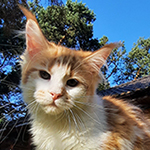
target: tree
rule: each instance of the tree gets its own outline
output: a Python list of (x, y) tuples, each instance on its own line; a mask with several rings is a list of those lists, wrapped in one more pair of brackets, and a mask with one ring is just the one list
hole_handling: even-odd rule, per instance
[(20, 71), (18, 64), (18, 57), (23, 51), (24, 44), (24, 40), (18, 37), (14, 38), (15, 34), (14, 35), (14, 30), (18, 30), (22, 28), (22, 24), (24, 23), (20, 20), (22, 20), (23, 16), (18, 7), (17, 8), (17, 3), (24, 3), (22, 4), (26, 5), (26, 1), (24, 0), (17, 0), (19, 1), (13, 0), (4, 0), (0, 1), (0, 15), (1, 13), (0, 20), (0, 86), (0, 103), (1, 107), (0, 112), (1, 120), (13, 118), (14, 119), (17, 117), (18, 113), (21, 114), (21, 112), (18, 108), (14, 111), (15, 113), (14, 115), (13, 111), (10, 115), (9, 111), (10, 112), (15, 108), (16, 104), (22, 104), (19, 101), (15, 103), (10, 101), (15, 94), (17, 96), (21, 91), (19, 87)]
[(95, 14), (87, 7), (81, 2), (79, 3), (68, 0), (66, 4), (66, 5), (57, 6), (55, 5), (48, 6), (46, 9), (38, 4), (30, 3), (30, 5), (33, 11), (36, 15), (40, 26), (41, 27), (44, 34), (49, 41), (52, 41), (58, 44), (62, 38), (62, 45), (72, 48), (87, 50), (95, 50), (101, 47), (98, 40), (93, 38), (93, 23), (95, 20)]
[[(119, 43), (121, 44), (119, 45), (123, 45), (119, 48), (115, 48), (112, 52), (108, 58), (106, 63), (101, 69), (102, 72), (104, 76), (103, 78), (103, 82), (99, 85), (98, 90), (102, 90), (110, 88), (113, 85), (119, 84), (115, 81), (117, 73), (118, 74), (122, 74), (120, 73), (122, 72), (124, 68), (124, 64), (123, 64), (124, 62), (126, 51), (124, 44), (124, 42), (121, 43), (123, 44)], [(107, 44), (108, 40), (109, 39), (105, 36), (104, 36), (100, 39), (100, 43), (103, 45)]]
[(119, 84), (127, 82), (135, 79), (140, 78), (146, 75), (150, 75), (150, 38), (146, 39), (142, 38), (139, 38), (137, 42), (138, 43), (134, 43), (134, 47), (131, 50), (128, 55), (126, 55), (123, 59), (123, 64), (124, 64), (123, 68), (119, 74), (116, 74), (115, 80), (114, 81)]

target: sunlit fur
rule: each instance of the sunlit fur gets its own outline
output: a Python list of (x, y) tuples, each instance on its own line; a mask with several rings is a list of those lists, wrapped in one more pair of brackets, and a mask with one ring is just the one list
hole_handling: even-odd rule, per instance
[[(31, 132), (33, 136), (33, 142), (36, 146), (36, 150), (115, 150), (136, 150), (140, 149), (148, 150), (150, 146), (149, 133), (149, 126), (139, 109), (126, 103), (121, 100), (119, 100), (109, 97), (100, 98), (96, 93), (96, 88), (100, 80), (99, 71), (102, 66), (109, 55), (112, 49), (119, 45), (116, 43), (112, 43), (94, 52), (79, 51), (70, 49), (47, 41), (41, 31), (34, 16), (24, 8), (20, 6), (20, 7), (27, 17), (26, 32), (26, 43), (27, 47), (24, 54), (22, 56), (22, 76), (21, 85), (23, 92), (24, 101), (28, 104), (29, 111), (31, 118)], [(76, 79), (79, 83), (74, 87), (67, 85), (67, 81), (71, 79)], [(48, 79), (43, 79), (40, 75), (39, 71), (46, 71), (51, 77)], [(52, 92), (61, 95), (56, 99), (54, 100)]]

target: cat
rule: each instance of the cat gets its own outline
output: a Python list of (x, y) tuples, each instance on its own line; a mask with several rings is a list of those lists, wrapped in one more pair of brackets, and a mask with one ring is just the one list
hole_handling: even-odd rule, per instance
[(21, 56), (22, 60), (21, 64), (22, 70), (22, 75), (21, 84), (24, 100), (28, 105), (28, 109), (31, 120), (31, 129), (30, 131), (32, 135), (33, 143), (36, 147), (36, 150), (150, 150), (150, 133), (149, 122), (144, 116), (139, 108), (128, 103), (120, 99), (116, 99), (110, 96), (100, 97), (96, 94), (96, 89), (102, 78), (99, 74), (100, 69), (113, 49), (121, 45), (118, 43), (111, 43), (106, 45), (98, 50), (93, 52), (89, 51), (82, 51), (72, 50), (63, 46), (54, 44), (46, 39), (42, 33), (37, 21), (34, 15), (24, 7), (19, 5), (20, 8), (27, 18), (26, 29), (26, 49), (23, 55)]

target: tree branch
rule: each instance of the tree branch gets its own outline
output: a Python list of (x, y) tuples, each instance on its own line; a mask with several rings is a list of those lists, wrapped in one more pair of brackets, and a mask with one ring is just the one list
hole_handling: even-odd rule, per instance
[(112, 71), (106, 79), (107, 81), (109, 79), (112, 74), (113, 74), (115, 69), (117, 69), (117, 64), (114, 64), (115, 66)]
[[(62, 37), (58, 43), (58, 45), (61, 45), (63, 41), (70, 32), (70, 31), (72, 27), (73, 26), (69, 27), (66, 31), (66, 34)], [(75, 32), (75, 29), (74, 30)]]
[(142, 69), (141, 66), (138, 70), (134, 79), (135, 81), (139, 76), (141, 68)]

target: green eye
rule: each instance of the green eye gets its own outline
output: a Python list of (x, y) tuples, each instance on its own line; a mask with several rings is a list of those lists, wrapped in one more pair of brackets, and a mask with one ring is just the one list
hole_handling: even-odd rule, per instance
[(45, 71), (39, 71), (39, 74), (42, 79), (49, 80), (51, 77), (51, 75)]
[(79, 81), (75, 79), (69, 79), (66, 84), (71, 87), (74, 87), (78, 85), (79, 83)]

